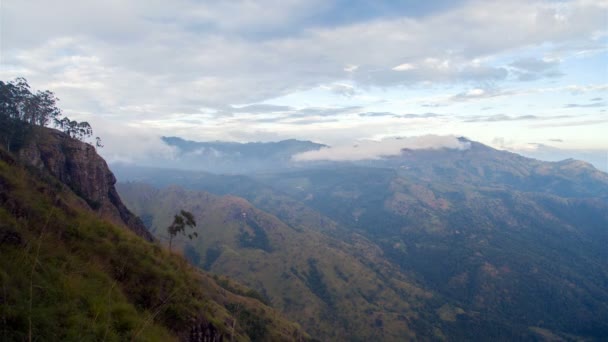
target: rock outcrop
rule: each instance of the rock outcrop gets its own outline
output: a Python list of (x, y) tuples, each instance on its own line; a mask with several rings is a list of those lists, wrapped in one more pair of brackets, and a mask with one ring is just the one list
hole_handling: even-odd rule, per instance
[(109, 169), (104, 159), (98, 155), (94, 147), (88, 144), (72, 138), (57, 130), (41, 127), (35, 127), (26, 144), (19, 150), (18, 155), (20, 160), (37, 168), (45, 170), (72, 189), (75, 193), (86, 201), (91, 208), (112, 223), (124, 226), (149, 241), (154, 241), (153, 237), (139, 218), (130, 212), (122, 202), (115, 188), (116, 178)]

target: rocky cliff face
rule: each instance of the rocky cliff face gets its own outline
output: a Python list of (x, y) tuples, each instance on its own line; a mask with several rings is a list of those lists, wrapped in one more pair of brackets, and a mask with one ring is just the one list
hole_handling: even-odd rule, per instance
[(150, 242), (154, 239), (140, 219), (130, 212), (122, 202), (115, 188), (116, 179), (103, 158), (97, 154), (93, 146), (71, 138), (65, 134), (56, 130), (40, 127), (36, 127), (25, 145), (18, 153), (19, 158), (24, 162), (40, 169), (45, 169), (62, 182), (69, 186), (76, 194), (83, 198), (94, 211), (98, 212), (101, 216), (115, 224), (125, 226)]

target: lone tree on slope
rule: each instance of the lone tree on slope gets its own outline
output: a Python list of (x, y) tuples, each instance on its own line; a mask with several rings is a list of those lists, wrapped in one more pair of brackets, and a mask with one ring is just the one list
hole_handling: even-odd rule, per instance
[[(186, 236), (185, 227), (195, 228), (196, 224), (193, 214), (185, 210), (181, 210), (180, 213), (175, 215), (173, 222), (167, 229), (169, 236), (169, 248), (171, 252), (172, 246), (172, 241), (175, 236), (179, 233)], [(188, 238), (191, 239), (198, 236), (197, 232), (194, 232), (187, 234)]]

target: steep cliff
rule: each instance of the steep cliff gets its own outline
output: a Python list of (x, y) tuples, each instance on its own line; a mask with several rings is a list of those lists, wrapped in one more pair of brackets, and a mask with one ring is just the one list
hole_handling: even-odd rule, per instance
[(57, 130), (41, 127), (34, 127), (23, 147), (19, 150), (18, 155), (21, 161), (42, 170), (46, 170), (56, 178), (70, 187), (74, 192), (85, 200), (91, 208), (103, 218), (117, 225), (125, 226), (150, 242), (154, 239), (140, 219), (131, 213), (122, 202), (115, 188), (116, 178), (109, 169), (104, 159), (98, 155), (94, 147), (88, 144), (72, 138)]

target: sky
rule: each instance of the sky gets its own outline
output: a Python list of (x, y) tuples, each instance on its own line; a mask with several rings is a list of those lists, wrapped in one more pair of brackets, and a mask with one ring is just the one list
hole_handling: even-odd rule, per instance
[(100, 152), (111, 161), (137, 161), (152, 154), (170, 157), (172, 150), (158, 138), (166, 134), (194, 140), (273, 141), (292, 138), (315, 141), (335, 146), (364, 141), (394, 141), (398, 138), (432, 135), (462, 136), (496, 147), (551, 161), (571, 157), (591, 161), (597, 168), (608, 170), (608, 0), (464, 1), (454, 0), (420, 1), (303, 0), (163, 1), (0, 0), (0, 80), (25, 77), (34, 89), (50, 89), (61, 99), (60, 106), (70, 118), (89, 121), (106, 146)]

